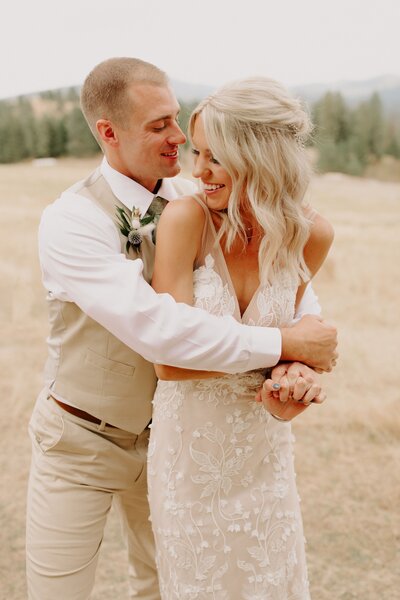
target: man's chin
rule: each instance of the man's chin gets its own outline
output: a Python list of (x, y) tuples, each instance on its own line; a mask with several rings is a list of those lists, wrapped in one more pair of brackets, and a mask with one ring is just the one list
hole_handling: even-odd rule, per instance
[(181, 170), (181, 166), (178, 160), (174, 165), (172, 165), (166, 169), (164, 169), (164, 173), (162, 177), (163, 178), (170, 178), (175, 176), (179, 174)]

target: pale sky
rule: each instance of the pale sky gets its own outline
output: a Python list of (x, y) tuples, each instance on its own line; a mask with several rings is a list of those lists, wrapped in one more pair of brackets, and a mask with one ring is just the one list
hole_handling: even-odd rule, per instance
[(89, 71), (99, 62), (111, 56), (135, 56), (154, 63), (166, 71), (173, 79), (216, 86), (230, 80), (251, 75), (264, 75), (273, 77), (288, 85), (346, 80), (360, 80), (382, 75), (400, 75), (400, 0), (131, 0), (3, 0), (1, 12), (0, 58), (1, 64), (0, 98), (61, 87), (81, 84)]

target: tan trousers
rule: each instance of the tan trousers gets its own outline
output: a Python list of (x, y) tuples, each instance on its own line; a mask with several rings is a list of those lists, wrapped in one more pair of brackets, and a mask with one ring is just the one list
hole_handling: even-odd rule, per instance
[(88, 600), (94, 584), (95, 573), (107, 515), (114, 501), (120, 514), (129, 554), (130, 597), (148, 600), (159, 600), (160, 596), (154, 559), (154, 542), (150, 524), (147, 496), (146, 458), (149, 430), (137, 435), (104, 425), (96, 425), (67, 413), (43, 392), (38, 399), (29, 426), (33, 449), (27, 507), (27, 564), (28, 596), (29, 600)]

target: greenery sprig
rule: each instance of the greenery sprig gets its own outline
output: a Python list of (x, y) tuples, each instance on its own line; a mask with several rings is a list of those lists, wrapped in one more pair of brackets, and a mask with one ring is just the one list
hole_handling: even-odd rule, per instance
[(154, 231), (156, 225), (155, 222), (156, 215), (147, 213), (141, 218), (141, 211), (133, 206), (131, 218), (129, 215), (123, 208), (116, 206), (117, 223), (120, 231), (127, 239), (126, 246), (126, 251), (129, 252), (130, 246), (139, 251), (144, 236), (148, 235)]

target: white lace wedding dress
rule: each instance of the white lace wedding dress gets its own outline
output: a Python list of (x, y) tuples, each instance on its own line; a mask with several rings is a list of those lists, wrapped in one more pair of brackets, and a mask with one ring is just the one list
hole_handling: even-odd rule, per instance
[[(155, 396), (148, 460), (149, 496), (162, 600), (309, 600), (302, 522), (294, 474), (291, 425), (274, 420), (262, 406), (254, 401), (255, 392), (265, 379), (263, 373), (258, 371), (203, 380), (159, 382)], [(232, 315), (246, 324), (272, 326), (288, 324), (293, 319), (296, 285), (285, 272), (274, 286), (260, 286), (242, 317), (229, 273), (220, 247), (215, 245), (216, 232), (207, 210), (206, 232), (203, 241), (204, 257), (194, 273), (194, 304), (216, 315)]]

